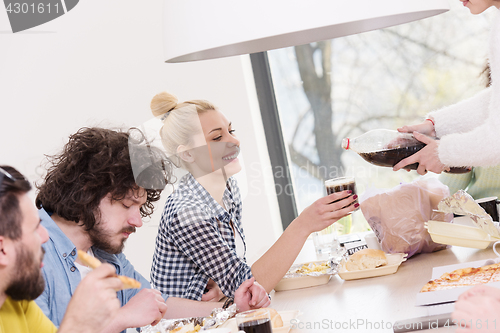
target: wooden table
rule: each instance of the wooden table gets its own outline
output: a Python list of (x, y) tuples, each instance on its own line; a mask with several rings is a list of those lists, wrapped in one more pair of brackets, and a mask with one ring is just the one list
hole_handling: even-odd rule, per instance
[[(345, 281), (335, 274), (327, 285), (287, 291), (273, 292), (271, 306), (278, 310), (301, 310), (299, 321), (291, 332), (295, 333), (306, 332), (393, 332), (393, 324), (397, 321), (427, 316), (434, 313), (427, 307), (415, 306), (415, 297), (422, 287), (431, 277), (433, 267), (487, 259), (496, 257), (491, 247), (481, 250), (459, 247), (454, 247), (433, 253), (419, 254), (414, 256), (403, 263), (395, 274), (372, 278)], [(312, 242), (308, 240), (296, 261), (298, 263), (317, 260)], [(448, 329), (442, 328), (423, 331), (419, 332), (436, 332), (455, 331)]]

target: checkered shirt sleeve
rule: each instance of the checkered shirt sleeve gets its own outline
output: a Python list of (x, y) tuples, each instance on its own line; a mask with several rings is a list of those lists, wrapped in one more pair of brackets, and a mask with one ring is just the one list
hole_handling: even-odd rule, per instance
[(225, 196), (225, 202), (231, 204), (227, 212), (215, 204), (215, 200), (195, 180), (188, 177), (175, 193), (168, 198), (164, 212), (161, 219), (159, 231), (157, 237), (151, 277), (153, 287), (170, 296), (200, 300), (209, 278), (215, 281), (223, 293), (229, 297), (233, 297), (236, 290), (244, 281), (252, 277), (251, 269), (244, 260), (238, 257), (235, 250), (234, 232), (229, 223), (232, 220), (236, 230), (241, 234), (244, 241), (240, 220), (241, 216), (241, 201), (236, 183), (232, 179), (228, 183), (228, 190)]

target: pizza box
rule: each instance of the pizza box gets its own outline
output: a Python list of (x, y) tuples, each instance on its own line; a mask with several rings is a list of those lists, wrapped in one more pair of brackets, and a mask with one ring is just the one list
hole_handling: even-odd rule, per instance
[[(445, 290), (426, 292), (422, 293), (421, 292), (417, 293), (416, 301), (416, 305), (419, 306), (439, 304), (451, 302), (455, 302), (464, 291), (473, 287), (474, 286), (468, 286), (464, 287), (461, 287)], [(492, 259), (482, 260), (457, 264), (451, 265), (434, 267), (432, 273), (430, 280), (436, 279), (443, 275), (444, 273), (453, 271), (457, 269), (471, 267), (478, 267), (498, 263), (500, 262), (500, 258), (494, 258)], [(486, 285), (500, 288), (500, 282), (493, 282)]]

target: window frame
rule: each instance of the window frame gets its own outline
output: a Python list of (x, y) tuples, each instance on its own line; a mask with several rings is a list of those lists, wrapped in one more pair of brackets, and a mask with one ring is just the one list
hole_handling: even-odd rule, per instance
[(279, 191), (276, 191), (283, 229), (284, 230), (298, 215), (294, 189), (290, 169), (289, 160), (287, 156), (286, 145), (282, 130), (270, 67), (267, 52), (256, 53), (250, 54), (252, 68), (254, 79), (265, 135), (271, 165), (273, 170), (281, 168), (287, 172), (273, 172), (273, 177), (275, 185), (275, 189), (283, 189)]

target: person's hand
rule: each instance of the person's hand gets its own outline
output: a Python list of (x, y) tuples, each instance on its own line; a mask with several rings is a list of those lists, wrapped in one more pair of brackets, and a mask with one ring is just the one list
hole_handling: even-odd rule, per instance
[(479, 285), (463, 293), (455, 304), (455, 308), (452, 314), (452, 321), (458, 325), (456, 332), (472, 333), (473, 332), (500, 332), (500, 323), (497, 323), (497, 319), (500, 308), (500, 290), (496, 288), (482, 285)]
[[(319, 231), (324, 229), (356, 209), (360, 205), (357, 202), (357, 195), (352, 195), (352, 191), (343, 191), (330, 194), (317, 200), (312, 204), (303, 210), (303, 212), (295, 219), (299, 221), (308, 235), (313, 232)], [(341, 201), (334, 202), (339, 199)]]
[(443, 164), (439, 159), (438, 154), (439, 141), (417, 132), (413, 132), (414, 137), (421, 142), (425, 143), (427, 145), (416, 153), (402, 160), (393, 167), (393, 171), (397, 171), (408, 165), (419, 163), (417, 171), (420, 175), (425, 175), (429, 171), (436, 173), (440, 173), (444, 171), (449, 171), (450, 169)]
[(167, 306), (159, 291), (152, 289), (143, 289), (128, 301), (120, 310), (118, 315), (121, 321), (125, 326), (126, 328), (139, 327), (150, 325), (155, 326), (162, 318), (167, 310)]
[(235, 293), (234, 301), (237, 305), (239, 311), (241, 312), (249, 310), (263, 307), (267, 307), (270, 303), (270, 301), (267, 293), (263, 287), (255, 281), (255, 278), (251, 278), (242, 283)]
[(422, 122), (423, 123), (412, 125), (408, 125), (397, 128), (398, 131), (402, 133), (409, 133), (418, 132), (425, 135), (433, 137), (437, 136), (436, 135), (434, 124), (430, 121), (426, 120)]
[(212, 302), (217, 302), (222, 299), (225, 295), (223, 294), (221, 290), (216, 283), (216, 282), (211, 279), (209, 279), (206, 288), (208, 291), (202, 295), (201, 301)]
[(59, 333), (70, 332), (102, 332), (102, 328), (110, 323), (119, 311), (121, 305), (115, 291), (123, 288), (123, 283), (117, 278), (115, 268), (109, 264), (103, 264), (91, 272), (81, 281), (75, 291), (67, 308), (65, 315), (58, 331)]
[(463, 300), (463, 301), (467, 300), (472, 297), (477, 296), (488, 295), (500, 302), (500, 289), (484, 285), (478, 285), (466, 291), (459, 296), (459, 300)]

